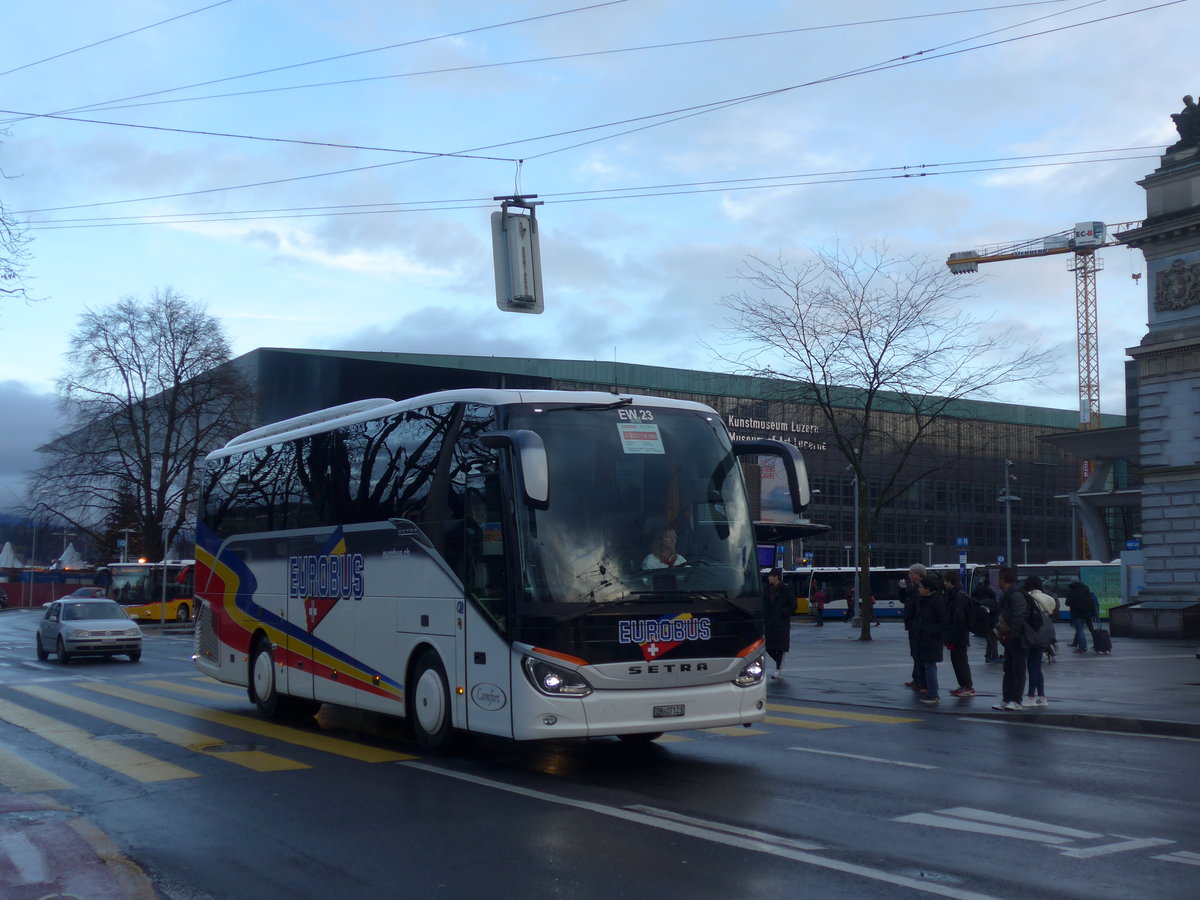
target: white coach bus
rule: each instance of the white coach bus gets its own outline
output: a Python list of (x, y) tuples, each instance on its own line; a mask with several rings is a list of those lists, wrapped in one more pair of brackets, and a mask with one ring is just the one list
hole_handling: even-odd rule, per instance
[(198, 519), (195, 580), (198, 609), (194, 659), (198, 670), (221, 681), (244, 686), (262, 715), (311, 715), (325, 702), (407, 717), (422, 747), (440, 749), (457, 729), (524, 740), (612, 735), (643, 741), (668, 731), (752, 723), (765, 718), (762, 599), (751, 516), (738, 456), (773, 456), (783, 463), (796, 516), (810, 500), (805, 469), (797, 448), (773, 440), (733, 444), (719, 415), (705, 405), (670, 399), (600, 393), (479, 389), (442, 392), (399, 402), (367, 399), (248, 431), (209, 456)]

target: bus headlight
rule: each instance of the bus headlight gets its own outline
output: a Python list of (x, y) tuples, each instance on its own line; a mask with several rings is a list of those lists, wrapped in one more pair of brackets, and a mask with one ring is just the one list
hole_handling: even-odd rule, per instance
[(523, 667), (527, 677), (538, 691), (549, 696), (570, 696), (581, 697), (592, 693), (592, 686), (575, 671), (563, 668), (526, 655), (523, 661)]
[(765, 674), (765, 668), (763, 664), (763, 657), (759, 656), (754, 660), (750, 662), (742, 669), (734, 680), (734, 684), (740, 687), (750, 687), (758, 684), (763, 681)]

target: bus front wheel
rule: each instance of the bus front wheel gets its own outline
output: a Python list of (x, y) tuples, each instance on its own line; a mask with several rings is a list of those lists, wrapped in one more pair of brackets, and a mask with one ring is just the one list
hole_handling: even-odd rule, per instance
[(415, 665), (409, 695), (409, 714), (418, 744), (424, 749), (432, 751), (443, 751), (450, 745), (452, 734), (451, 697), (444, 668), (436, 652), (427, 648), (422, 652)]
[(278, 715), (280, 698), (276, 689), (274, 663), (270, 642), (263, 638), (255, 644), (251, 665), (250, 690), (251, 697), (263, 719), (273, 719)]
[(184, 623), (188, 622), (190, 618), (190, 611), (188, 605), (185, 603), (179, 606), (177, 610), (176, 617), (177, 622)]

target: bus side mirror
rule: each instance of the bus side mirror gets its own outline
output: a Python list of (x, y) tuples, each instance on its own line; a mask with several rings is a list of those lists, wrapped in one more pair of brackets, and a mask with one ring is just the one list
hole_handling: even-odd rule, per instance
[(539, 434), (525, 428), (484, 433), (478, 437), (485, 447), (493, 449), (509, 447), (515, 450), (514, 458), (525, 501), (529, 506), (539, 509), (548, 509), (548, 460), (543, 440)]
[(811, 496), (805, 463), (802, 455), (798, 448), (791, 444), (783, 441), (764, 439), (765, 440), (733, 441), (733, 450), (736, 457), (762, 455), (778, 457), (783, 464), (794, 514), (801, 517), (811, 501)]

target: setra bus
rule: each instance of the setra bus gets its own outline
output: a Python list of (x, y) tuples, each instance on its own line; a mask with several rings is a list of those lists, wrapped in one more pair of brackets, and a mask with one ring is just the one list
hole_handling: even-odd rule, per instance
[(112, 563), (107, 566), (108, 595), (119, 603), (131, 618), (143, 622), (166, 621), (185, 623), (189, 621), (195, 609), (193, 585), (194, 560), (168, 560), (164, 562), (144, 562)]
[[(209, 455), (198, 517), (196, 667), (219, 681), (244, 686), (263, 716), (311, 714), (324, 702), (407, 717), (421, 746), (438, 750), (458, 729), (521, 740), (615, 735), (627, 740), (651, 740), (662, 732), (757, 722), (765, 717), (763, 614), (751, 514), (738, 456), (777, 456), (783, 461), (797, 518), (810, 497), (803, 461), (795, 446), (773, 441), (733, 443), (717, 413), (702, 404), (655, 397), (583, 392), (478, 389), (441, 392), (403, 401), (362, 400), (250, 431)], [(676, 542), (666, 562), (654, 558), (666, 530)]]

